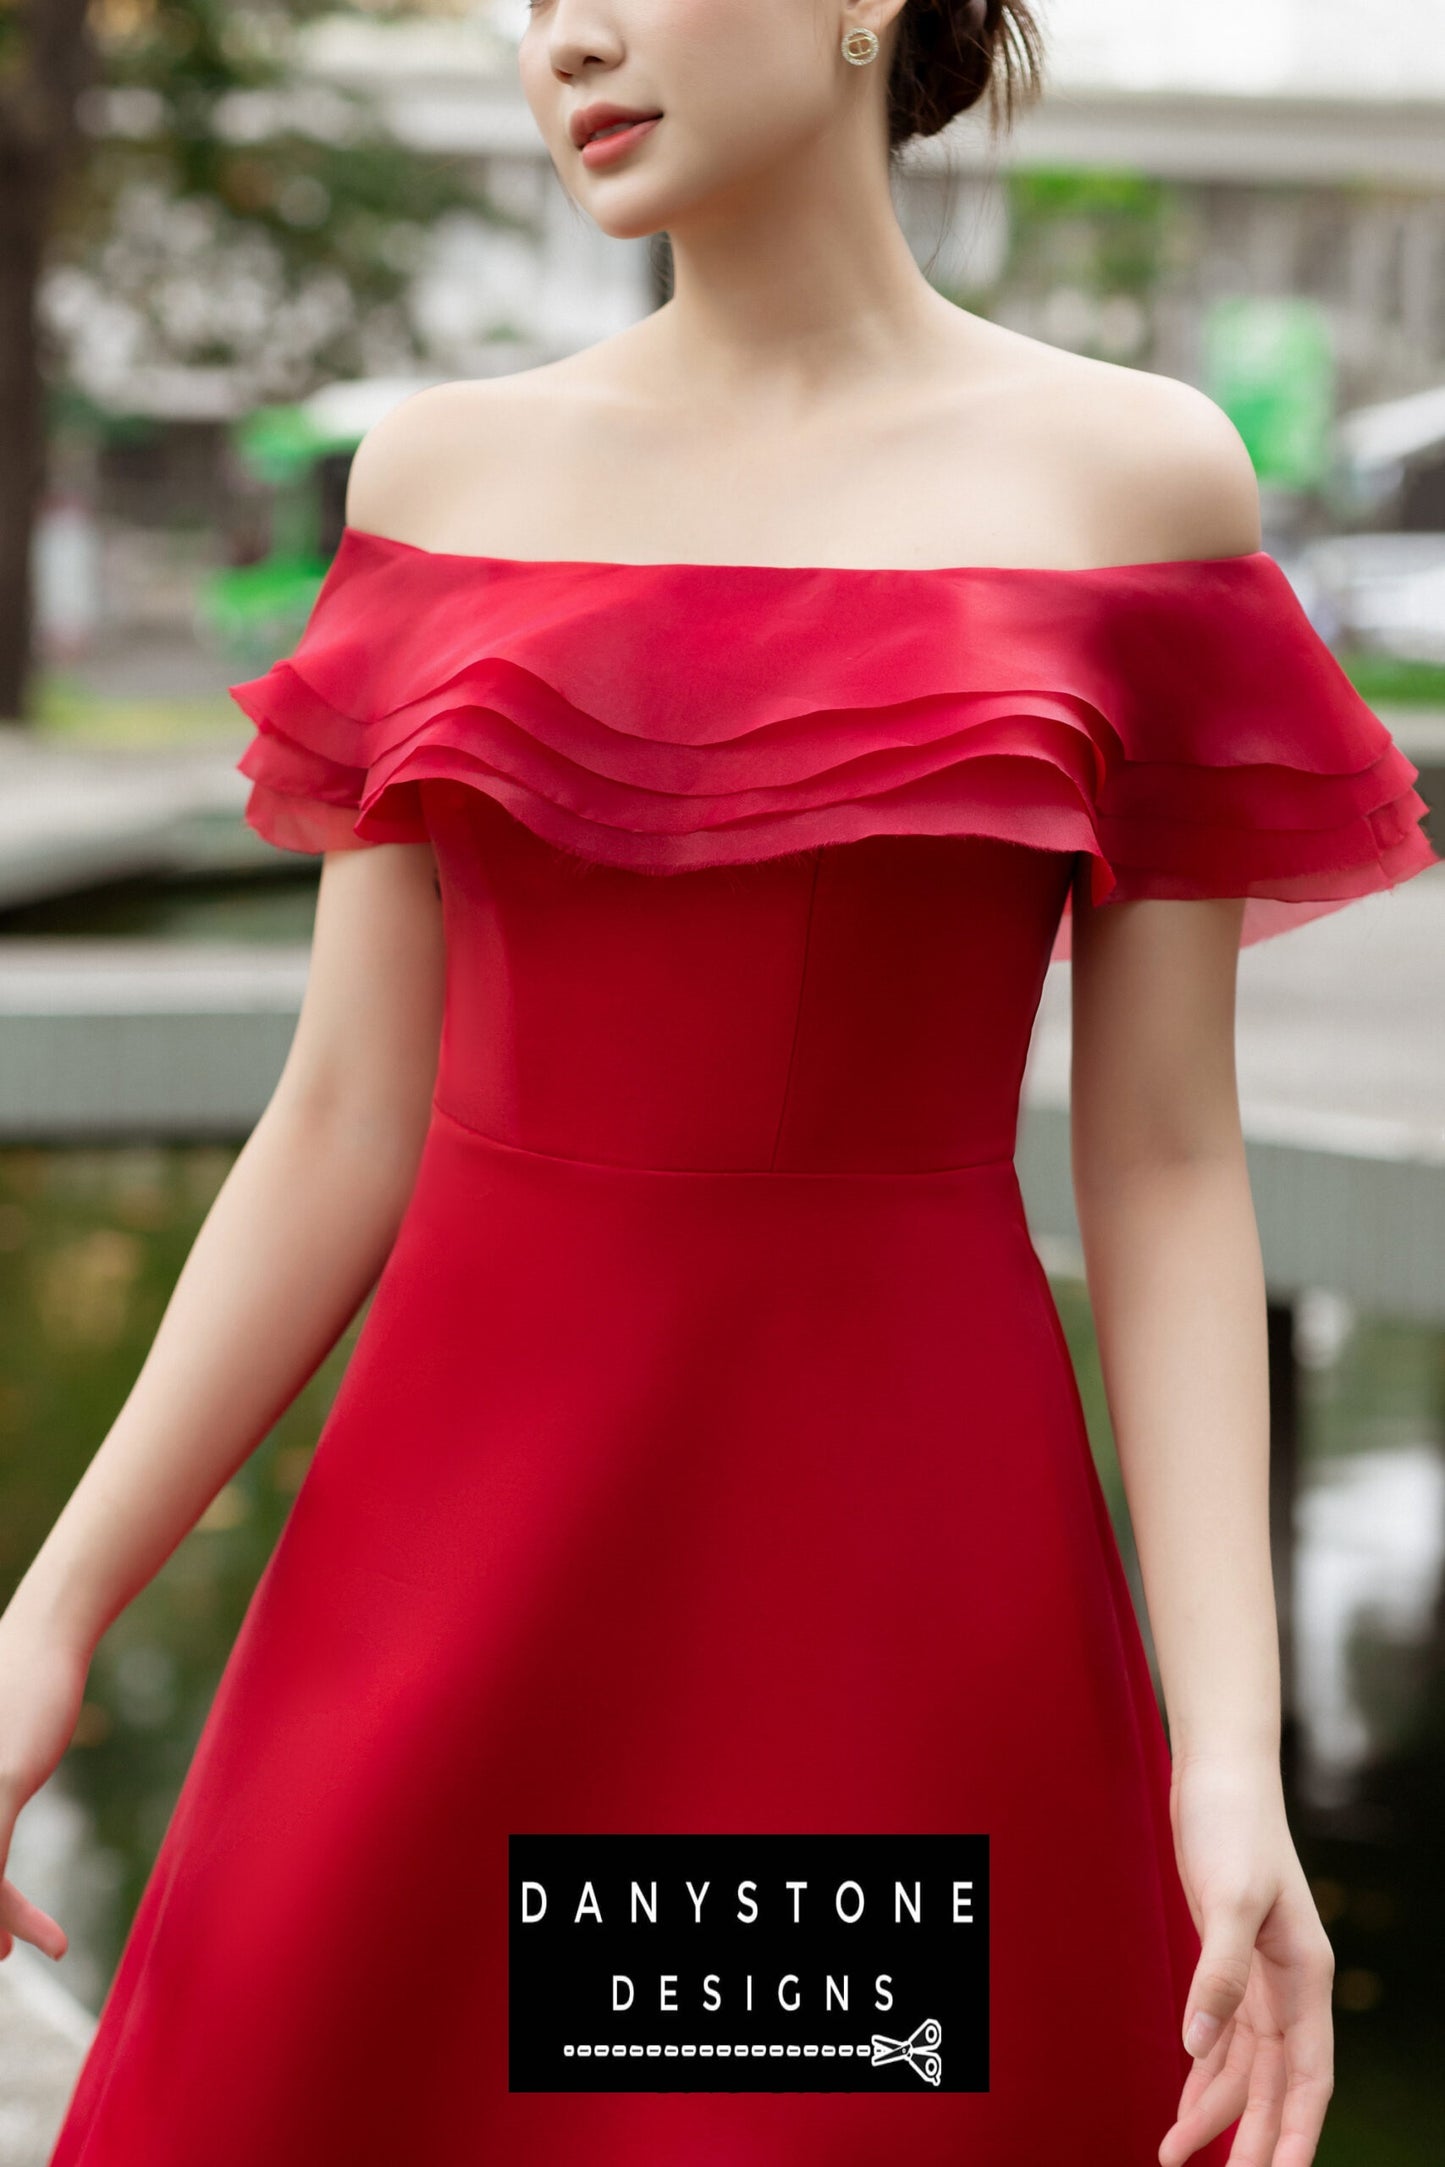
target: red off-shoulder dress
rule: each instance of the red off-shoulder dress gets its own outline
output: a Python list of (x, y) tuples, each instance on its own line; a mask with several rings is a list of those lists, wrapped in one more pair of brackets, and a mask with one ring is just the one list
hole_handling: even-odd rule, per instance
[[(1013, 1160), (1021, 1076), (1047, 963), (1067, 954), (1070, 899), (1246, 897), (1246, 943), (1395, 885), (1434, 862), (1413, 767), (1328, 653), (1270, 554), (1075, 570), (652, 565), (439, 554), (348, 527), (295, 653), (231, 692), (258, 728), (241, 758), (253, 827), (292, 851), (430, 841), (444, 908), (448, 995), (434, 1102), (416, 1185), (304, 1483), (248, 1610), (136, 1916), (51, 2162), (66, 2167), (1152, 2167), (1189, 2065), (1178, 2032), (1198, 1943), (1172, 1851), (1167, 1744), (1050, 1288), (1030, 1240)], [(724, 2008), (709, 2008), (685, 1944), (670, 2008), (630, 1922), (608, 1918), (607, 1975), (638, 1954), (631, 2012), (606, 2000), (581, 1905), (554, 1891), (551, 1993), (508, 2000), (527, 1929), (508, 1865), (516, 1839), (567, 1835), (604, 1877), (607, 1836), (823, 1838), (867, 1895), (875, 1839), (986, 1837), (987, 1937), (945, 1942), (935, 2004), (855, 1978), (848, 2012), (820, 1997), (835, 1945), (798, 1922), (786, 1996), (759, 1960), (751, 2012), (736, 1999), (736, 1938), (706, 1945)], [(948, 1950), (972, 1999), (948, 2006)], [(657, 1844), (664, 1905), (679, 1852)], [(516, 2083), (522, 2049), (552, 2077)], [(1223, 2167), (1228, 2133), (1195, 2159)]]

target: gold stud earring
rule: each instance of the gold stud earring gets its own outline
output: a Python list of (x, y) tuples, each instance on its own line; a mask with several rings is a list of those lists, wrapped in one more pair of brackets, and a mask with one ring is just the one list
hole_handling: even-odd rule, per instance
[(841, 48), (844, 59), (855, 65), (865, 65), (872, 61), (878, 53), (880, 42), (876, 33), (869, 28), (857, 28), (846, 33), (842, 39)]

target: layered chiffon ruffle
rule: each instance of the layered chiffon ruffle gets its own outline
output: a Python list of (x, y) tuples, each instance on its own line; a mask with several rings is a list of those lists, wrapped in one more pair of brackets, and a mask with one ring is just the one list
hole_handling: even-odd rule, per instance
[[(438, 780), (481, 790), (551, 845), (600, 864), (662, 875), (771, 858), (881, 834), (978, 835), (1086, 857), (1090, 900), (1245, 898), (1244, 944), (1397, 884), (1439, 858), (1425, 834), (1417, 771), (1316, 633), (1280, 566), (1268, 553), (1083, 570), (971, 568), (906, 570), (629, 564), (446, 555), (348, 526), (294, 653), (229, 691), (257, 729), (237, 765), (252, 783), (245, 819), (273, 844), (305, 853), (428, 839), (423, 787)], [(1070, 954), (1067, 907), (1052, 953)]]

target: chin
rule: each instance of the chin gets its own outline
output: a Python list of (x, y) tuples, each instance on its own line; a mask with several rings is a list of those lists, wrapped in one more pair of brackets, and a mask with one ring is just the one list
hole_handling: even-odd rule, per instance
[(612, 201), (592, 200), (578, 193), (573, 199), (600, 230), (611, 238), (622, 240), (645, 238), (666, 228), (672, 214), (671, 198), (664, 200), (654, 191), (637, 191), (630, 201)]
[(675, 175), (664, 181), (653, 175), (618, 175), (614, 178), (579, 174), (577, 185), (569, 190), (575, 202), (607, 236), (621, 240), (642, 238), (664, 230), (675, 230), (693, 209), (724, 198), (747, 174), (729, 166), (679, 180)]

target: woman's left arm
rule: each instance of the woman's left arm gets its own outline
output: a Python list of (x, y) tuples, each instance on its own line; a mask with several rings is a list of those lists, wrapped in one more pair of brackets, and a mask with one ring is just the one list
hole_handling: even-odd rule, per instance
[(1171, 1810), (1178, 1868), (1203, 1946), (1182, 2017), (1185, 2046), (1195, 2055), (1174, 2125), (1159, 2148), (1161, 2167), (1176, 2167), (1242, 2114), (1230, 2161), (1249, 2167), (1308, 2167), (1332, 2088), (1331, 1990), (1334, 1958), (1287, 1827), (1280, 1770), (1280, 1670), (1268, 1512), (1269, 1405), (1265, 1283), (1238, 1108), (1233, 1034), (1241, 902), (1148, 900), (1089, 907), (1084, 879), (1073, 894), (1071, 1134), (1074, 1191), (1102, 1370), (1131, 1515), (1168, 1717), (1173, 1767)]

